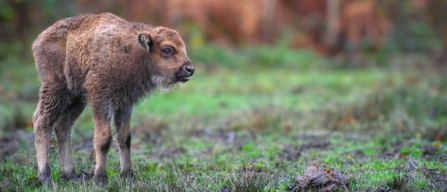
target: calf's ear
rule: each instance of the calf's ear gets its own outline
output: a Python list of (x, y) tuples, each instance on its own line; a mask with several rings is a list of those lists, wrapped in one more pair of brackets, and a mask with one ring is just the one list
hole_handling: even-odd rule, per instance
[(139, 34), (138, 37), (138, 41), (149, 54), (150, 48), (151, 46), (152, 48), (153, 43), (152, 39), (149, 35), (145, 34)]

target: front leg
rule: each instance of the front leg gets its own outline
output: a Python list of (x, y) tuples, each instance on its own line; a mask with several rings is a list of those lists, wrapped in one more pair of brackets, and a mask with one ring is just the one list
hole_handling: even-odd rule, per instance
[(130, 155), (131, 137), (131, 127), (130, 125), (133, 108), (134, 107), (128, 107), (123, 109), (119, 110), (115, 113), (115, 119), (114, 119), (117, 131), (117, 139), (119, 143), (120, 154), (121, 172), (121, 176), (127, 178), (134, 179)]
[(104, 114), (99, 111), (93, 110), (95, 131), (94, 146), (96, 154), (96, 167), (94, 177), (94, 181), (98, 184), (107, 184), (107, 157), (112, 141), (111, 126), (110, 119)]

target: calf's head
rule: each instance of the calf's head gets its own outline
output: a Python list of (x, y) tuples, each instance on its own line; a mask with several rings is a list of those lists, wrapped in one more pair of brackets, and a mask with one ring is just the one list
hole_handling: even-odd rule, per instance
[(187, 55), (185, 45), (178, 33), (174, 30), (162, 27), (158, 27), (153, 29), (150, 33), (140, 33), (138, 36), (138, 41), (143, 47), (149, 55), (150, 63), (149, 69), (152, 83), (159, 88), (168, 89), (178, 82), (186, 82), (191, 78), (194, 73), (194, 67)]

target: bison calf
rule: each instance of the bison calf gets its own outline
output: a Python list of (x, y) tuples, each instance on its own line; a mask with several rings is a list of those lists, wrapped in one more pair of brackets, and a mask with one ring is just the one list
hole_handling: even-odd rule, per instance
[(142, 97), (160, 89), (172, 89), (176, 83), (188, 81), (194, 72), (194, 68), (187, 55), (184, 43), (176, 31), (162, 27), (154, 27), (141, 23), (128, 22), (110, 13), (95, 15), (81, 15), (61, 20), (41, 33), (33, 44), (32, 49), (37, 71), (41, 82), (41, 88), (39, 96), (39, 102), (33, 118), (38, 165), (38, 176), (40, 181), (47, 185), (52, 184), (52, 178), (48, 153), (51, 133), (53, 128), (55, 130), (60, 158), (62, 177), (68, 180), (79, 180), (76, 176), (71, 153), (71, 131), (73, 123), (83, 111), (87, 103), (90, 103), (93, 112), (95, 132), (94, 145), (96, 153), (96, 167), (94, 179), (98, 183), (107, 183), (107, 172), (106, 167), (107, 155), (112, 141), (111, 124), (115, 124), (117, 131), (117, 139), (119, 143), (121, 171), (122, 176), (133, 178), (133, 174), (130, 156), (130, 144), (131, 138), (130, 123), (133, 107)]

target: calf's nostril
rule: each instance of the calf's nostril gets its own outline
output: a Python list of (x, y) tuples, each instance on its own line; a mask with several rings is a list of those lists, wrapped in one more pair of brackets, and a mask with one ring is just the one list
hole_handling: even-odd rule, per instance
[(185, 70), (188, 72), (193, 72), (194, 70), (194, 68), (192, 67), (185, 67)]

